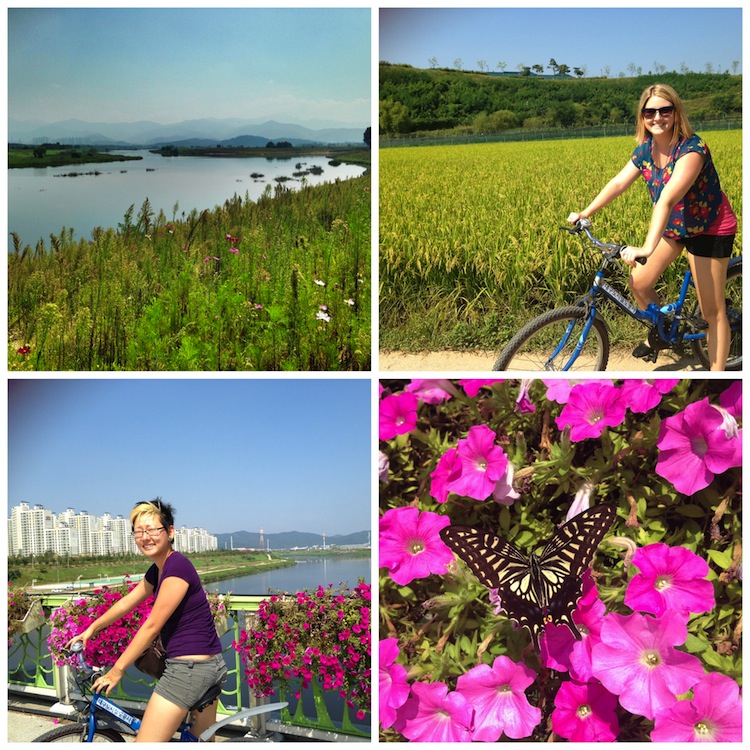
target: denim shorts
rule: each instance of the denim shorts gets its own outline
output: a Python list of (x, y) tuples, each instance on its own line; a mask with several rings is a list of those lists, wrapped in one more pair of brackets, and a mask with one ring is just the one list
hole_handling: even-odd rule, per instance
[(206, 660), (200, 661), (184, 659), (175, 659), (167, 658), (165, 670), (155, 687), (154, 692), (171, 702), (187, 710), (197, 703), (210, 688), (215, 685), (223, 685), (227, 676), (227, 668), (222, 654), (217, 654)]
[(712, 258), (729, 258), (732, 252), (735, 235), (697, 235), (679, 240), (685, 245), (687, 252), (696, 256)]

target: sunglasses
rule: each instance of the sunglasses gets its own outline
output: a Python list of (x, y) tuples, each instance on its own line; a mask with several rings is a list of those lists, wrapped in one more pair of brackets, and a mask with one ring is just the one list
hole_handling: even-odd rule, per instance
[(647, 119), (653, 119), (658, 112), (662, 117), (667, 117), (671, 115), (674, 111), (674, 105), (670, 105), (659, 108), (642, 108), (642, 115)]

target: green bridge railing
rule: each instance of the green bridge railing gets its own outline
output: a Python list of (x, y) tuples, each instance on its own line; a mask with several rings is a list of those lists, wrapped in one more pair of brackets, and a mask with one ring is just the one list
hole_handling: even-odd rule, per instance
[[(280, 699), (289, 702), (289, 707), (281, 711), (279, 720), (265, 719), (265, 728), (282, 734), (331, 741), (370, 741), (369, 714), (364, 721), (353, 721), (348, 707), (336, 692), (324, 691), (316, 680), (310, 687), (302, 690), (299, 700), (293, 695), (283, 695)], [(68, 593), (41, 596), (46, 622), (30, 632), (16, 635), (8, 647), (9, 693), (27, 693), (54, 699), (62, 703), (70, 702), (65, 668), (58, 667), (54, 664), (46, 642), (49, 632), (48, 620), (52, 610), (69, 600), (72, 596)], [(220, 719), (255, 705), (259, 702), (249, 692), (243, 678), (244, 668), (240, 657), (231, 644), (245, 627), (245, 616), (258, 611), (258, 607), (264, 596), (233, 595), (231, 599), (229, 630), (222, 638), (223, 652), (228, 669), (228, 678), (221, 696), (218, 711)], [(145, 709), (154, 681), (134, 668), (129, 668), (112, 696), (131, 710)]]

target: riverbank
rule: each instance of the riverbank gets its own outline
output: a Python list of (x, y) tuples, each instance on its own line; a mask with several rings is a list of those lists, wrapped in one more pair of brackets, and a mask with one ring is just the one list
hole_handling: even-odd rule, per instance
[(142, 160), (142, 156), (130, 156), (101, 151), (91, 148), (75, 149), (71, 148), (57, 149), (43, 149), (39, 152), (37, 147), (30, 147), (23, 148), (9, 148), (8, 155), (8, 168), (40, 168), (99, 163), (122, 162)]
[(296, 159), (313, 156), (321, 156), (334, 161), (369, 167), (371, 166), (371, 150), (363, 148), (320, 146), (322, 147), (295, 147), (283, 148), (275, 147), (271, 148), (261, 147), (234, 147), (216, 146), (214, 147), (166, 147), (162, 149), (153, 149), (151, 153), (162, 154), (167, 158), (189, 156), (224, 158), (255, 158), (278, 159)]

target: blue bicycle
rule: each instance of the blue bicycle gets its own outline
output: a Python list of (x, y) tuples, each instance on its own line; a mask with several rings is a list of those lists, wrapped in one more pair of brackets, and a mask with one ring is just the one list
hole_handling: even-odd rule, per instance
[[(83, 698), (75, 703), (79, 715), (74, 722), (58, 726), (35, 739), (34, 742), (125, 742), (124, 735), (135, 735), (142, 724), (140, 720), (98, 692), (87, 694), (89, 686), (102, 671), (86, 663), (83, 654), (83, 643), (75, 642), (70, 650), (77, 655), (77, 663), (73, 671), (74, 677)], [(199, 712), (212, 703), (221, 694), (221, 685), (216, 685), (208, 690), (200, 700), (186, 712), (186, 719), (177, 730), (178, 737), (171, 741), (186, 742), (208, 741), (219, 729), (237, 720), (280, 710), (289, 704), (285, 702), (262, 705), (241, 711), (213, 724), (197, 737), (190, 732), (192, 724), (190, 717), (193, 712)]]
[[(649, 357), (654, 363), (659, 350), (670, 348), (679, 352), (684, 343), (689, 343), (694, 354), (705, 368), (709, 368), (706, 334), (707, 324), (702, 318), (697, 301), (688, 301), (688, 293), (694, 285), (690, 269), (685, 272), (677, 301), (661, 306), (652, 304), (645, 310), (641, 310), (608, 283), (605, 276), (616, 261), (625, 245), (606, 243), (592, 236), (588, 219), (581, 219), (572, 227), (560, 227), (581, 239), (584, 248), (592, 247), (602, 251), (603, 259), (590, 290), (577, 304), (551, 310), (533, 319), (520, 330), (502, 350), (492, 369), (496, 371), (602, 371), (606, 369), (610, 350), (609, 331), (597, 305), (602, 295), (630, 316), (649, 328), (648, 342), (653, 352)], [(742, 257), (730, 258), (726, 286), (726, 305), (731, 331), (730, 350), (726, 370), (740, 370), (742, 366)]]

